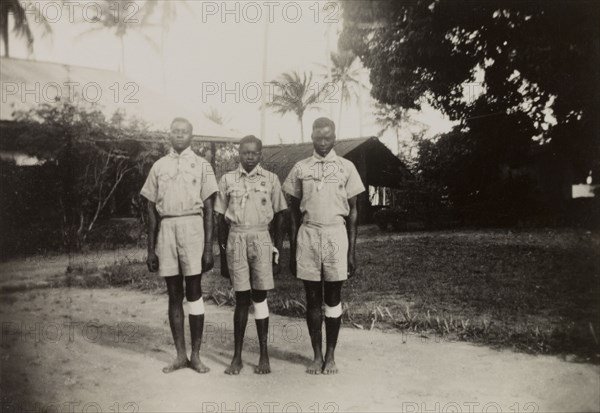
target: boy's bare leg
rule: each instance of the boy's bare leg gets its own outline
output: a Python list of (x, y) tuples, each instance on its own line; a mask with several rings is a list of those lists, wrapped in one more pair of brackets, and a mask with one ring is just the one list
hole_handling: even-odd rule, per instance
[(243, 367), (242, 358), (243, 341), (247, 324), (249, 308), (251, 301), (251, 291), (246, 291), (236, 292), (236, 304), (234, 312), (234, 354), (230, 366), (225, 371), (226, 374), (235, 375), (239, 374)]
[(320, 374), (323, 367), (322, 342), (322, 283), (319, 281), (305, 281), (304, 281), (307, 303), (307, 310), (306, 319), (314, 355), (313, 361), (308, 365), (306, 372), (310, 374)]
[[(269, 317), (259, 319), (255, 319), (260, 350), (260, 356), (258, 365), (255, 369), (255, 373), (260, 374), (267, 374), (271, 372), (270, 366), (270, 362), (268, 354), (268, 339)], [(261, 290), (252, 290), (252, 299), (254, 303), (261, 303), (265, 301), (267, 296), (267, 291)]]
[[(341, 316), (337, 317), (329, 317), (325, 316), (326, 336), (326, 351), (324, 363), (322, 370), (323, 374), (334, 374), (339, 373), (335, 363), (335, 359), (334, 355), (341, 324)], [(341, 301), (341, 290), (343, 282), (324, 282), (324, 286), (325, 304), (330, 307), (336, 307)]]
[[(192, 347), (190, 362), (190, 367), (199, 373), (207, 373), (211, 369), (202, 363), (199, 353), (201, 348), (204, 324), (204, 314), (196, 314), (198, 315), (189, 314), (188, 319), (189, 319)], [(188, 302), (194, 302), (202, 298), (201, 279), (203, 275), (197, 275), (193, 276), (187, 276), (185, 280), (186, 282), (186, 298)]]
[(189, 362), (186, 351), (184, 331), (184, 319), (183, 300), (184, 296), (183, 281), (183, 276), (177, 275), (175, 276), (165, 277), (169, 298), (168, 314), (170, 326), (177, 354), (175, 361), (162, 369), (163, 373), (169, 373), (189, 366)]

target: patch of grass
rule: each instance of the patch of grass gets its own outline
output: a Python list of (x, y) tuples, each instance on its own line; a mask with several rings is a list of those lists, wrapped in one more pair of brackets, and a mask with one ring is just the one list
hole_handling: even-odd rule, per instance
[[(377, 328), (413, 332), (424, 337), (463, 340), (501, 347), (507, 347), (533, 353), (574, 354), (583, 360), (600, 361), (600, 255), (600, 238), (596, 235), (580, 231), (481, 231), (408, 233), (382, 239), (379, 234), (357, 244), (358, 274), (345, 284), (343, 292), (344, 324), (363, 329)], [(164, 283), (157, 275), (148, 273), (143, 262), (129, 262), (106, 267), (100, 274), (99, 285), (127, 286), (148, 291), (165, 291)], [(269, 296), (269, 306), (273, 313), (298, 317), (304, 317), (305, 301), (302, 284), (286, 271), (275, 277), (276, 289)], [(228, 280), (219, 276), (218, 267), (202, 279), (206, 298), (220, 305), (234, 305), (235, 298)], [(283, 250), (281, 260), (287, 265), (289, 250)], [(92, 274), (84, 279), (94, 279)]]

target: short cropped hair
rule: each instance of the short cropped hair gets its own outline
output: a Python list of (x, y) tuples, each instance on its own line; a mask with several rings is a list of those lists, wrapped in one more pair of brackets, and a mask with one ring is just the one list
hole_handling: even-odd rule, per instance
[(315, 129), (327, 127), (331, 128), (332, 132), (336, 133), (335, 132), (335, 124), (331, 119), (324, 117), (319, 117), (321, 118), (317, 118), (313, 123), (313, 127), (312, 125), (313, 130)]
[(172, 128), (174, 124), (180, 122), (185, 123), (189, 126), (188, 127), (191, 134), (193, 131), (193, 126), (189, 120), (185, 118), (181, 117), (175, 117), (171, 123), (170, 128)]
[(256, 143), (259, 149), (259, 151), (262, 151), (262, 142), (260, 139), (253, 135), (247, 135), (240, 140), (239, 145), (241, 149), (242, 144), (251, 143)]

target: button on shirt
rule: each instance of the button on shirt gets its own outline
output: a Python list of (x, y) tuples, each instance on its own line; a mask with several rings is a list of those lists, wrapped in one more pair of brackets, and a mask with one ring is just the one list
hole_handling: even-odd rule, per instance
[(224, 215), (229, 224), (244, 225), (266, 225), (271, 222), (275, 214), (286, 209), (287, 205), (277, 175), (265, 170), (258, 164), (249, 174), (241, 165), (235, 170), (229, 172), (222, 177), (219, 183), (219, 192), (215, 205), (215, 211)]
[(315, 151), (311, 157), (297, 162), (283, 184), (283, 192), (301, 200), (300, 207), (304, 220), (322, 224), (340, 223), (342, 218), (349, 215), (350, 210), (348, 199), (366, 191), (354, 164), (350, 161), (336, 155), (335, 151), (331, 150), (326, 157), (319, 156)]
[(204, 201), (219, 189), (218, 188), (212, 167), (205, 159), (197, 155), (188, 147), (179, 154), (172, 147), (169, 154), (155, 162), (151, 169), (148, 177), (140, 193), (150, 201), (155, 203), (159, 216), (183, 216), (197, 214), (202, 214)]

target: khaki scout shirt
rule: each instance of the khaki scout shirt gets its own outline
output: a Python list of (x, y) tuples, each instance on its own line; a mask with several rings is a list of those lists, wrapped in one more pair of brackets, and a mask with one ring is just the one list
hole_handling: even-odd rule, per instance
[(275, 213), (285, 210), (287, 206), (284, 195), (281, 190), (281, 186), (277, 175), (263, 169), (259, 164), (249, 173), (240, 165), (236, 170), (229, 172), (222, 177), (219, 183), (219, 192), (215, 205), (215, 211), (224, 215), (228, 223), (239, 225), (268, 225), (272, 220)]
[(303, 220), (321, 224), (330, 224), (342, 222), (343, 218), (349, 215), (350, 210), (348, 199), (366, 191), (354, 164), (350, 161), (336, 155), (335, 151), (331, 150), (325, 159), (314, 152), (312, 156), (298, 162), (290, 172), (283, 185), (284, 192), (300, 200), (300, 209), (303, 214)]
[(168, 154), (155, 162), (151, 169), (148, 177), (140, 193), (150, 201), (155, 203), (159, 216), (183, 216), (197, 214), (202, 214), (204, 201), (219, 189), (218, 188), (212, 167), (205, 159), (197, 155), (188, 147), (179, 154), (172, 148)]

